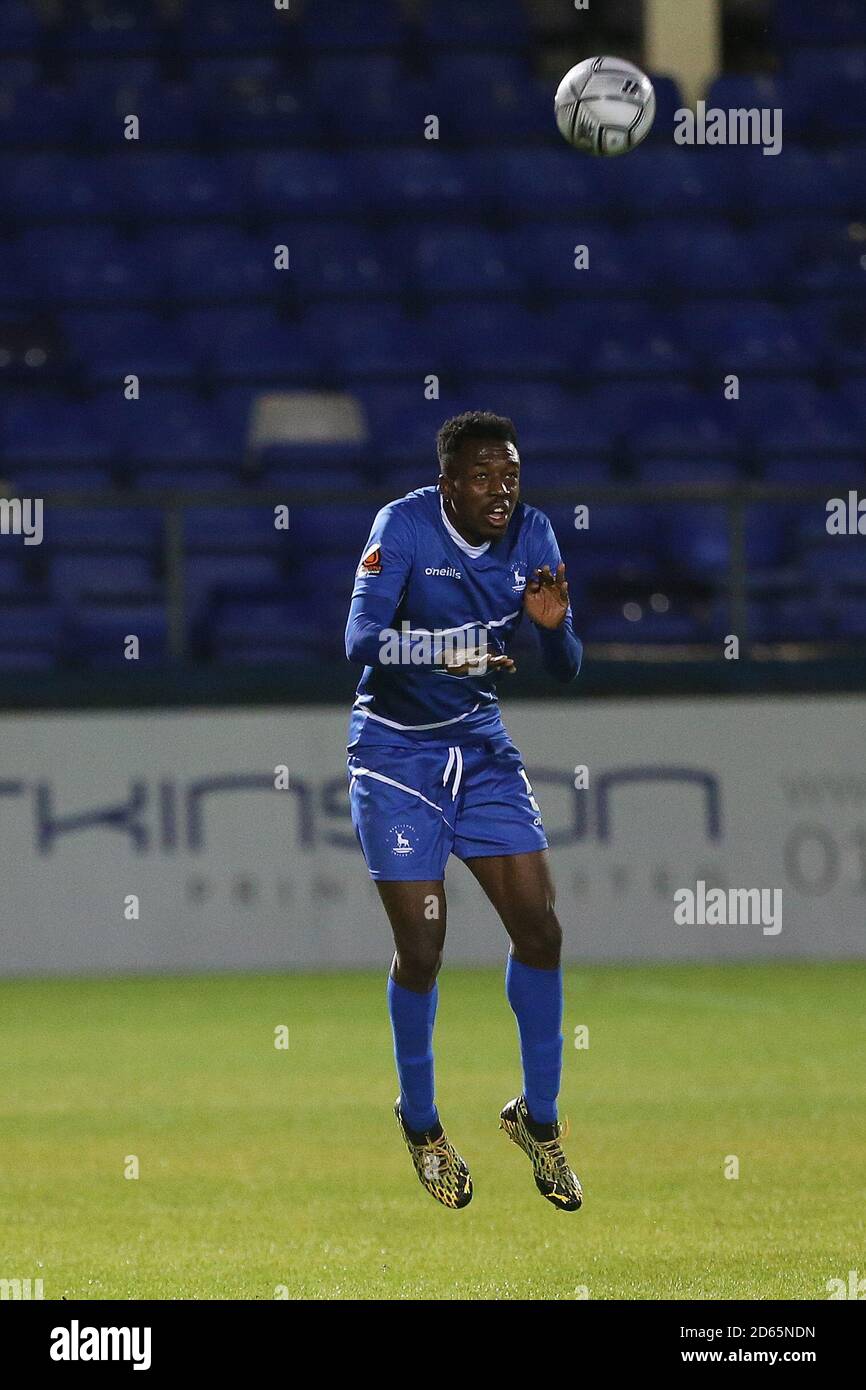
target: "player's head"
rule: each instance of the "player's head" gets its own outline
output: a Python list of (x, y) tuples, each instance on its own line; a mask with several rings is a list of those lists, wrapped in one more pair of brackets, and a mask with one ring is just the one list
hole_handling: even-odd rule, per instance
[(463, 413), (446, 421), (437, 434), (437, 450), (440, 467), (439, 487), (450, 519), (470, 542), (478, 543), (497, 538), (505, 533), (519, 496), (520, 463), (515, 427), (510, 419), (490, 412), (475, 411)]

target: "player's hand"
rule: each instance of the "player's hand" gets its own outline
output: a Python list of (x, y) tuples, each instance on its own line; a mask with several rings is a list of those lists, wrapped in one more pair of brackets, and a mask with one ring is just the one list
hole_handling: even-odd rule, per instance
[(517, 669), (513, 659), (504, 654), (490, 656), (482, 653), (475, 658), (456, 665), (452, 664), (444, 664), (444, 669), (453, 675), (459, 676), (470, 675), (483, 675), (490, 671), (504, 671), (513, 672)]
[(568, 586), (565, 576), (565, 564), (560, 563), (554, 576), (549, 565), (536, 569), (532, 578), (527, 582), (524, 598), (524, 609), (531, 620), (539, 626), (551, 630), (559, 627), (564, 621), (568, 606)]

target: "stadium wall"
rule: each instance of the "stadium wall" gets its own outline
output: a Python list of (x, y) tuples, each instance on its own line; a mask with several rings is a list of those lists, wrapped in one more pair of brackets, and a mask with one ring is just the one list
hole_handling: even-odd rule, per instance
[[(0, 716), (0, 817), (4, 851), (0, 972), (4, 975), (383, 966), (389, 958), (389, 936), (349, 820), (344, 765), (345, 709), (286, 709), (281, 711), (147, 712), (13, 715)], [(844, 958), (866, 955), (866, 753), (863, 698), (753, 698), (519, 702), (506, 709), (507, 724), (523, 755), (549, 834), (568, 959)], [(728, 888), (782, 890), (781, 931), (764, 924), (676, 924), (674, 893), (699, 881)], [(450, 861), (448, 958), (481, 962), (502, 961), (505, 940), (492, 911), (463, 865)], [(291, 775), (288, 789), (275, 789), (275, 770), (283, 764)], [(588, 786), (575, 788), (575, 768), (586, 766)]]

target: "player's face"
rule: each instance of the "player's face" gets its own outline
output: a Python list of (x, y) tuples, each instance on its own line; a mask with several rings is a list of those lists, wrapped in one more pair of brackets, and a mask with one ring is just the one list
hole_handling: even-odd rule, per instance
[(440, 476), (440, 487), (446, 500), (446, 509), (451, 521), (470, 543), (478, 544), (497, 538), (505, 533), (519, 496), (520, 459), (516, 447), (507, 441), (483, 440), (466, 440), (456, 458), (453, 474)]

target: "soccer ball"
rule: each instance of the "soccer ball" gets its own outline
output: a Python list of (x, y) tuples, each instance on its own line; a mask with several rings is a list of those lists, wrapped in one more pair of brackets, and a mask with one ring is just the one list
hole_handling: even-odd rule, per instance
[(556, 92), (555, 107), (557, 125), (564, 138), (576, 148), (598, 155), (613, 156), (628, 152), (643, 141), (652, 127), (656, 107), (654, 89), (648, 77), (636, 66), (620, 58), (602, 56), (584, 60), (572, 68), (562, 80)]

